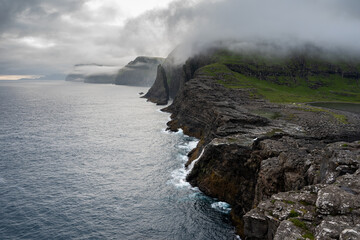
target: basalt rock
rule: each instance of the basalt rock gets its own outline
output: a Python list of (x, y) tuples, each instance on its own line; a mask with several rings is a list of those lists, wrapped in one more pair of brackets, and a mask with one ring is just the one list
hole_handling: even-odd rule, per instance
[(169, 97), (173, 99), (177, 96), (178, 92), (181, 92), (183, 88), (185, 83), (194, 77), (196, 70), (215, 61), (211, 58), (211, 53), (215, 50), (207, 51), (203, 53), (199, 53), (191, 58), (187, 59), (183, 59), (184, 53), (191, 51), (191, 47), (183, 45), (183, 46), (180, 45), (171, 52), (165, 60), (163, 64), (169, 84)]
[(336, 182), (332, 184), (319, 184), (307, 186), (298, 191), (292, 191), (275, 194), (268, 200), (260, 202), (258, 206), (245, 214), (244, 218), (245, 232), (247, 239), (346, 239), (359, 239), (360, 215), (360, 200), (359, 196), (360, 186), (360, 169), (353, 174), (347, 174), (338, 178)]
[(160, 65), (158, 65), (157, 74), (156, 79), (153, 85), (149, 90), (143, 97), (149, 99), (147, 100), (155, 103), (158, 105), (165, 105), (168, 103), (169, 97), (169, 91), (166, 74), (164, 68)]
[[(271, 103), (254, 94), (255, 89), (245, 88), (227, 88), (218, 82), (224, 82), (228, 76), (206, 74), (200, 67), (208, 61), (190, 60), (183, 67), (179, 84), (179, 90), (172, 104), (163, 110), (171, 113), (171, 119), (168, 123), (168, 129), (175, 131), (180, 128), (188, 135), (196, 137), (200, 140), (197, 148), (190, 152), (186, 166), (194, 166), (186, 180), (208, 195), (229, 203), (232, 207), (231, 216), (237, 231), (244, 239), (304, 239), (322, 235), (331, 221), (344, 221), (343, 225), (339, 224), (333, 236), (337, 239), (358, 234), (358, 203), (356, 198), (359, 191), (357, 184), (359, 172), (360, 154), (360, 115), (335, 110), (327, 111), (313, 111), (310, 106), (303, 104), (290, 104), (284, 105)], [(317, 65), (310, 67), (299, 58), (289, 64), (290, 73), (288, 77), (298, 76), (307, 77), (320, 71), (334, 72), (342, 74), (338, 67)], [(238, 64), (228, 66), (236, 72), (261, 78), (259, 73), (266, 79), (273, 79), (285, 69), (262, 69), (246, 69)], [(335, 201), (335, 197), (326, 198), (338, 194), (341, 200)], [(337, 118), (338, 115), (344, 116), (345, 122)], [(341, 187), (335, 185), (341, 182)]]

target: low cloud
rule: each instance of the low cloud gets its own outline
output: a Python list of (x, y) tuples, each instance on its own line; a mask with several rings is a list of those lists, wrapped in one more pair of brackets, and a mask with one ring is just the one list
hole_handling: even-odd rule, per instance
[[(172, 2), (165, 8), (153, 9), (130, 19), (124, 15), (124, 10), (113, 7), (114, 1), (76, 0), (65, 0), (61, 1), (51, 0), (2, 0), (0, 4), (0, 74), (22, 74), (37, 75), (68, 72), (74, 64), (92, 62), (120, 68), (139, 55), (158, 56), (166, 56), (178, 45), (191, 46), (178, 51), (184, 58), (199, 50), (194, 42), (199, 46), (215, 42), (221, 43), (233, 49), (256, 49), (259, 43), (277, 51), (284, 51), (305, 46), (317, 46), (327, 50), (336, 51), (353, 56), (360, 56), (360, 2), (356, 0), (202, 0), (177, 0)], [(100, 7), (94, 8), (96, 2)]]
[(79, 65), (75, 65), (71, 73), (73, 74), (77, 74), (85, 76), (100, 75), (115, 75), (119, 71), (119, 67), (117, 66), (107, 66), (92, 64), (83, 64)]
[[(149, 13), (128, 23), (125, 27), (127, 34), (127, 39), (137, 39), (136, 44), (144, 47), (160, 36), (164, 37), (166, 43), (200, 43), (204, 45), (214, 42), (220, 42), (224, 45), (232, 43), (230, 47), (239, 49), (256, 48), (260, 45), (265, 46), (268, 51), (272, 46), (276, 51), (281, 50), (305, 48), (311, 45), (320, 47), (326, 51), (336, 51), (355, 56), (360, 55), (360, 29), (360, 2), (356, 0), (273, 0), (269, 1), (259, 0), (221, 0), (217, 1), (203, 1), (195, 5), (188, 5), (178, 1), (170, 5), (169, 9)], [(151, 29), (154, 37), (149, 34), (141, 34), (146, 25), (159, 26), (163, 27)]]

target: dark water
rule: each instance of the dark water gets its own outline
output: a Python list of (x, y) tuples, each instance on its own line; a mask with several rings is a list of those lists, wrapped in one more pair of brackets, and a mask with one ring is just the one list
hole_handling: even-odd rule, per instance
[(197, 143), (192, 139), (181, 134), (167, 133), (163, 130), (169, 115), (158, 111), (158, 107), (139, 98), (138, 93), (147, 89), (106, 85), (95, 85), (57, 81), (51, 82), (27, 82), (0, 82), (0, 239), (234, 239), (234, 235), (225, 204), (219, 203), (203, 195), (183, 181), (185, 173), (183, 166), (187, 151)]
[(314, 106), (327, 108), (339, 110), (360, 114), (360, 104), (350, 103), (346, 103), (328, 102), (317, 102), (315, 103), (310, 103), (310, 105)]

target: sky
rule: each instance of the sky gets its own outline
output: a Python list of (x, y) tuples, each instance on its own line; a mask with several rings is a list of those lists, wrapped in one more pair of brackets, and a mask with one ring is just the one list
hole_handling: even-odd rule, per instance
[(311, 44), (346, 55), (360, 56), (360, 0), (354, 0), (60, 0), (0, 0), (0, 79), (36, 78), (40, 76), (61, 76), (70, 72), (75, 64), (89, 64), (94, 63), (108, 66), (108, 68), (120, 68), (137, 56), (156, 56), (165, 57), (179, 44), (194, 42), (207, 42), (229, 40), (238, 43), (228, 47), (237, 48), (254, 47), (254, 42), (271, 42), (284, 47), (284, 49)]

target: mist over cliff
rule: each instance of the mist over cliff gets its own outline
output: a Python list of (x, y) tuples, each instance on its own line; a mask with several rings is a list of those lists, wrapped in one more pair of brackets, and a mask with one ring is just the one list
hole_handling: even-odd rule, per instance
[[(257, 49), (256, 43), (267, 43), (266, 51), (270, 50), (271, 44), (276, 45), (271, 51), (285, 51), (300, 48), (305, 48), (310, 45), (321, 47), (324, 51), (339, 52), (347, 55), (358, 56), (360, 52), (360, 47), (358, 43), (360, 39), (360, 32), (358, 28), (360, 20), (360, 5), (358, 1), (318, 0), (314, 1), (304, 0), (289, 1), (281, 0), (264, 1), (260, 0), (249, 1), (239, 0), (224, 0), (222, 1), (201, 1), (194, 5), (192, 1), (175, 1), (166, 9), (151, 11), (135, 19), (129, 20), (122, 30), (126, 33), (121, 39), (121, 43), (139, 49), (146, 45), (153, 45), (162, 37), (166, 41), (150, 50), (149, 54), (155, 51), (162, 51), (162, 49), (171, 49), (175, 43), (191, 46), (191, 50), (181, 51), (181, 54), (190, 55), (202, 49), (195, 47), (194, 43), (200, 46), (215, 42), (227, 45), (234, 50)], [(141, 31), (149, 25), (153, 27), (145, 33)]]
[[(286, 50), (310, 44), (328, 50), (340, 52), (347, 55), (360, 55), (360, 30), (360, 3), (356, 0), (273, 0), (269, 1), (259, 0), (248, 1), (244, 0), (176, 0), (156, 8), (151, 8), (136, 15), (125, 16), (122, 4), (118, 6), (118, 1), (108, 0), (99, 2), (94, 0), (72, 1), (64, 1), (60, 4), (52, 1), (39, 0), (33, 1), (8, 1), (1, 1), (0, 41), (1, 45), (0, 74), (15, 74), (42, 75), (61, 72), (65, 72), (75, 64), (85, 62), (99, 62), (99, 55), (103, 64), (124, 66), (132, 59), (138, 56), (166, 56), (179, 44), (191, 45), (195, 43), (217, 42), (233, 40), (250, 45), (255, 42), (275, 43)], [(193, 47), (187, 51), (181, 51), (184, 59), (199, 50)], [(238, 47), (230, 45), (231, 49)]]

